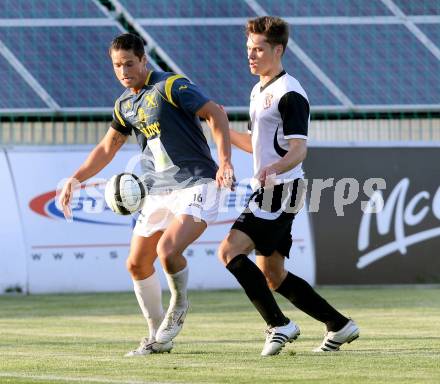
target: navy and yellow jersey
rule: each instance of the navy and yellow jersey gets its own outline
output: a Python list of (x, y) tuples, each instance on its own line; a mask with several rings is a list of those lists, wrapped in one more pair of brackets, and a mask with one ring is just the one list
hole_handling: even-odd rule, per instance
[(173, 73), (150, 71), (144, 86), (137, 95), (128, 89), (116, 100), (111, 127), (126, 135), (130, 135), (134, 132), (142, 152), (141, 168), (144, 173), (143, 178), (151, 193), (166, 189), (173, 189), (189, 187), (199, 180), (204, 179), (215, 179), (217, 167), (211, 156), (210, 150), (196, 112), (210, 100), (197, 87), (184, 77)]

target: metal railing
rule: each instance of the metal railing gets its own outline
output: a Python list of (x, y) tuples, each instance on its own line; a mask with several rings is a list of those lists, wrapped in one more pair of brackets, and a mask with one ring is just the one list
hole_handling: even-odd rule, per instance
[[(314, 142), (385, 142), (389, 141), (422, 142), (440, 141), (440, 116), (431, 118), (395, 118), (389, 119), (385, 118), (347, 119), (328, 119), (312, 120), (309, 132), (309, 139)], [(61, 145), (96, 144), (104, 135), (110, 124), (110, 120), (70, 121), (0, 121), (0, 145)], [(247, 131), (247, 121), (231, 121), (231, 127), (241, 132)], [(213, 142), (207, 125), (203, 124), (205, 134), (210, 142)], [(135, 143), (134, 134), (129, 141)]]

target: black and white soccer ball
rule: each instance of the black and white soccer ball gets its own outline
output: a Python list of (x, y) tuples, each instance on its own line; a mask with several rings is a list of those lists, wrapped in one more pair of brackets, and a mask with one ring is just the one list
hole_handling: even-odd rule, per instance
[(135, 175), (131, 173), (123, 173), (112, 176), (105, 186), (105, 201), (112, 211), (120, 215), (128, 215), (138, 211), (141, 207), (145, 194), (145, 188), (141, 180)]

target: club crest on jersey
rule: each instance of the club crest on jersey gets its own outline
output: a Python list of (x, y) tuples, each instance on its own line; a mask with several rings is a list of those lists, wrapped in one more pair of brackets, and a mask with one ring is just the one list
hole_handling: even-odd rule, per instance
[(263, 108), (266, 109), (267, 109), (272, 105), (273, 95), (269, 93), (268, 92), (265, 96), (263, 104)]

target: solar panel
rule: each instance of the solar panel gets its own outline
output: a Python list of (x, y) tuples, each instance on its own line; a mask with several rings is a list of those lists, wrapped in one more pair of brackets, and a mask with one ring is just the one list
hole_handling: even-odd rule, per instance
[(440, 63), (416, 38), (413, 34), (401, 25), (315, 25), (313, 26), (296, 26), (294, 30), (295, 38), (298, 43), (339, 86), (354, 103), (363, 105), (422, 104), (439, 104), (440, 83), (432, 80), (437, 78), (440, 71)]
[[(252, 88), (259, 79), (250, 74), (247, 60), (246, 45), (246, 40), (242, 27), (236, 26), (223, 27), (219, 26), (169, 26), (148, 28), (149, 32), (165, 51), (170, 54), (183, 71), (211, 97), (216, 101), (226, 106), (240, 106), (247, 107), (249, 103), (249, 95)], [(304, 65), (290, 52), (286, 52), (285, 67), (292, 75), (296, 76), (306, 89), (310, 98), (320, 105), (335, 105), (339, 103), (319, 82)]]
[(96, 18), (107, 17), (92, 0), (77, 0), (73, 1), (59, 0), (0, 0), (0, 7), (1, 11), (0, 18), (74, 18)]
[(302, 17), (357, 16), (388, 16), (392, 14), (381, 1), (377, 0), (306, 0), (286, 0), (282, 1), (264, 0), (259, 0), (257, 4), (261, 5), (268, 14), (284, 17)]
[(0, 71), (2, 78), (2, 91), (0, 94), (0, 109), (7, 108), (49, 108), (24, 80), (14, 68), (0, 55)]
[(135, 18), (160, 18), (215, 17), (254, 17), (255, 14), (244, 1), (230, 0), (215, 1), (199, 0), (186, 1), (174, 0), (149, 1), (141, 0), (119, 0), (120, 4), (127, 8)]
[(440, 48), (440, 24), (418, 24), (417, 27), (420, 28), (423, 33), (439, 48)]
[(394, 2), (405, 14), (410, 15), (440, 15), (440, 2), (437, 0), (394, 0)]
[[(291, 37), (300, 50), (287, 50), (283, 60), (284, 68), (301, 82), (309, 96), (312, 106), (319, 109), (349, 109), (353, 103), (355, 108), (394, 107), (438, 106), (440, 102), (440, 87), (437, 80), (439, 71), (440, 24), (435, 15), (440, 15), (440, 2), (432, 0), (396, 0), (392, 2), (411, 18), (436, 46), (413, 33), (404, 26), (405, 19), (395, 16), (381, 0), (287, 0), (281, 1), (265, 0), (249, 1), (227, 0), (163, 0), (156, 2), (141, 0), (112, 0), (130, 20), (136, 20), (146, 38), (152, 37), (157, 44), (155, 52), (172, 68), (179, 69), (205, 90), (212, 99), (227, 106), (247, 109), (250, 90), (258, 79), (249, 73), (246, 55), (244, 29), (246, 19), (255, 17), (261, 9), (288, 19), (292, 24)], [(109, 110), (123, 89), (115, 79), (107, 51), (108, 43), (122, 31), (115, 19), (95, 0), (66, 1), (62, 0), (0, 0), (2, 12), (0, 19), (0, 39), (5, 45), (61, 108), (89, 110), (94, 108)], [(2, 73), (8, 74), (5, 83), (11, 98), (1, 98), (0, 108), (47, 108), (46, 104), (13, 68), (13, 64), (0, 55)], [(13, 87), (21, 83), (24, 87)]]
[(165, 51), (171, 54), (174, 60), (190, 78), (202, 88), (208, 96), (226, 106), (246, 106), (249, 102), (249, 93), (252, 88), (254, 81), (248, 70), (244, 39), (243, 35), (238, 27), (223, 28), (219, 27), (194, 26), (190, 27), (174, 26), (172, 27), (153, 27), (148, 29), (150, 33), (160, 44)]
[(285, 70), (299, 81), (307, 93), (311, 106), (314, 107), (322, 108), (322, 106), (342, 106), (341, 102), (330, 92), (294, 54), (287, 50), (284, 55), (283, 60), (283, 66)]
[(4, 43), (60, 106), (64, 108), (99, 107), (111, 108), (115, 100), (123, 90), (115, 79), (111, 63), (107, 51), (109, 43), (120, 31), (115, 27), (19, 27), (15, 28), (0, 28), (0, 38)]

